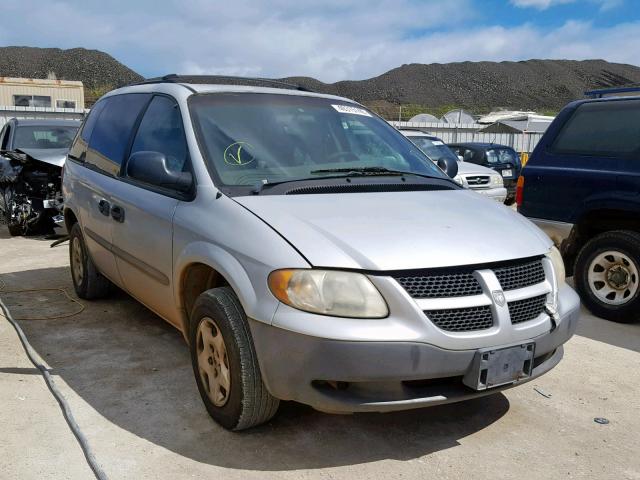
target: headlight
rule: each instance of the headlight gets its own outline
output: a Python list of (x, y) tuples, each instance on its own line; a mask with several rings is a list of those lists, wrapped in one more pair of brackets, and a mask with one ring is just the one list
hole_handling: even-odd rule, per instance
[(365, 275), (351, 272), (324, 270), (298, 269), (300, 270), (278, 270), (271, 273), (268, 279), (268, 284), (271, 291), (278, 300), (294, 308), (308, 312), (341, 317), (362, 318), (385, 318), (389, 313), (386, 303), (377, 289)]
[(553, 246), (549, 252), (546, 255), (551, 261), (554, 269), (558, 285), (558, 287), (565, 283), (565, 271), (564, 262), (562, 258), (561, 254), (557, 247)]
[(504, 183), (503, 179), (501, 175), (491, 175), (490, 178), (490, 182), (492, 187), (503, 187)]
[(453, 180), (461, 186), (465, 187), (466, 189), (467, 185), (464, 179), (461, 175), (458, 175), (454, 177)]

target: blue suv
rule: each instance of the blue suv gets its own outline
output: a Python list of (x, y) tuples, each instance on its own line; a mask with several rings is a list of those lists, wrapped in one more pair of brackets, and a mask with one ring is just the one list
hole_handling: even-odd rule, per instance
[(640, 97), (619, 97), (581, 100), (571, 103), (564, 108), (550, 126), (532, 154), (518, 181), (516, 200), (519, 212), (530, 218), (548, 234), (560, 248), (564, 258), (568, 274), (574, 273), (576, 287), (584, 304), (595, 314), (606, 319), (619, 322), (632, 322), (640, 319)]

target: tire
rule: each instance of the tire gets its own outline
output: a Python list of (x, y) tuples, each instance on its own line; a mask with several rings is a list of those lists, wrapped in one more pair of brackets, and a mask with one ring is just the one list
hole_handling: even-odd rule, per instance
[(611, 321), (622, 323), (630, 323), (640, 320), (640, 233), (620, 230), (602, 233), (588, 241), (582, 248), (576, 258), (574, 271), (576, 287), (583, 303), (595, 315)]
[(9, 203), (8, 198), (12, 195), (12, 191), (9, 188), (0, 190), (0, 217), (1, 215), (0, 223), (5, 223), (7, 227), (8, 233), (12, 236), (18, 236), (22, 235), (26, 233), (25, 229), (22, 224), (16, 223), (12, 223), (10, 218), (9, 207)]
[(80, 225), (76, 222), (72, 227), (69, 233), (69, 248), (71, 273), (74, 287), (76, 293), (80, 298), (89, 300), (107, 297), (111, 290), (111, 282), (98, 271), (89, 254), (84, 241)]
[(263, 382), (246, 316), (237, 297), (230, 287), (221, 287), (206, 291), (199, 296), (192, 311), (189, 335), (192, 365), (198, 389), (208, 412), (214, 420), (226, 429), (238, 431), (254, 427), (270, 420), (277, 412), (279, 401), (268, 392)]
[(7, 227), (8, 231), (11, 236), (20, 236), (26, 234), (26, 232), (22, 225), (14, 223), (14, 224), (7, 223)]

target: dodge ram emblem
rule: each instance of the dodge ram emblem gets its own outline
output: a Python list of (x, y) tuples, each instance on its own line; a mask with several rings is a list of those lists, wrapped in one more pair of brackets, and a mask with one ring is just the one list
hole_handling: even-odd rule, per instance
[(498, 306), (503, 307), (505, 304), (506, 300), (503, 291), (493, 291), (492, 294), (493, 297), (495, 302)]

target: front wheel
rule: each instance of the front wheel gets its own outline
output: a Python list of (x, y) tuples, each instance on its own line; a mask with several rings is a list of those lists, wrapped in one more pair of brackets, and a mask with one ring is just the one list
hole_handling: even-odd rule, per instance
[(601, 234), (588, 241), (581, 249), (576, 259), (575, 267), (576, 287), (585, 306), (596, 315), (615, 322), (628, 323), (640, 320), (640, 234), (632, 231), (609, 231)]
[(246, 316), (238, 298), (228, 286), (208, 290), (199, 296), (193, 309), (189, 334), (192, 365), (198, 389), (207, 410), (211, 417), (226, 429), (238, 431), (262, 424), (275, 416), (280, 402), (268, 392), (263, 382)]

